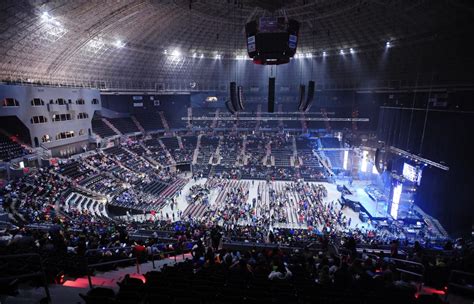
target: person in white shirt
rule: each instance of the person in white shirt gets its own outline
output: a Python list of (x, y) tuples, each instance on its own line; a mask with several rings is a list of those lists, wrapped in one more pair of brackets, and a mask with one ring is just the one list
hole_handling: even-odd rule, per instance
[(281, 262), (278, 266), (274, 266), (274, 270), (268, 275), (269, 280), (273, 280), (277, 279), (284, 280), (288, 279), (292, 277), (292, 272), (282, 263)]

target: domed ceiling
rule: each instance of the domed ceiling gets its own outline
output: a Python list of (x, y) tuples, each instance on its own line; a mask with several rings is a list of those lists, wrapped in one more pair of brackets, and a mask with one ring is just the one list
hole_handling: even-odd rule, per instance
[(354, 50), (362, 54), (377, 49), (383, 49), (388, 41), (395, 48), (418, 43), (441, 36), (448, 36), (453, 32), (466, 31), (471, 24), (473, 9), (468, 1), (432, 1), (410, 0), (401, 1), (379, 0), (256, 0), (185, 0), (35, 1), (7, 0), (0, 3), (0, 78), (5, 81), (14, 81), (71, 85), (89, 85), (104, 88), (110, 87), (125, 88), (152, 88), (161, 83), (177, 80), (185, 82), (200, 80), (213, 81), (219, 76), (215, 69), (225, 69), (226, 63), (246, 57), (244, 30), (245, 23), (263, 16), (284, 16), (298, 20), (301, 24), (298, 52), (301, 56), (316, 58), (324, 53), (328, 56), (336, 56), (342, 50)]

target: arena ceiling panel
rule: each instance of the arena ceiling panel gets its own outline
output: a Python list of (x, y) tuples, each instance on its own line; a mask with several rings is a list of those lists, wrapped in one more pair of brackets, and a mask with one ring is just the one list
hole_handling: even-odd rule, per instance
[(188, 83), (196, 79), (213, 81), (224, 71), (226, 63), (216, 63), (216, 59), (227, 63), (245, 57), (244, 23), (265, 16), (286, 16), (301, 21), (300, 42), (297, 50), (303, 56), (320, 56), (325, 52), (336, 57), (339, 51), (353, 49), (370, 55), (370, 50), (384, 48), (387, 41), (399, 47), (465, 30), (468, 26), (473, 13), (472, 5), (465, 1), (456, 1), (324, 0), (259, 1), (241, 0), (158, 0), (82, 1), (18, 1), (10, 0), (0, 2), (0, 78), (5, 81), (14, 81), (71, 85), (88, 85), (106, 88), (115, 83), (115, 87), (154, 87), (173, 79)]

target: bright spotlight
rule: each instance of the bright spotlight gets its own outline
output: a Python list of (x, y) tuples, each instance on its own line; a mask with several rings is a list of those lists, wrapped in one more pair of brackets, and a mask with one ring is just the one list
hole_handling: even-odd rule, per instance
[(312, 54), (310, 53), (306, 53), (306, 57), (309, 58), (313, 57), (312, 56)]
[(205, 54), (201, 53), (200, 58), (204, 58), (204, 55)]
[(193, 58), (196, 58), (197, 57), (197, 53), (193, 53)]
[(41, 16), (42, 21), (46, 22), (47, 21), (51, 20), (52, 18), (49, 14), (48, 12), (43, 12)]
[(342, 55), (344, 55), (344, 50), (341, 49), (339, 53)]
[(349, 151), (347, 150), (344, 151), (343, 165), (343, 169), (346, 170), (347, 170), (348, 164)]
[(352, 48), (350, 48), (350, 53), (353, 54), (354, 53), (354, 49)]
[(391, 47), (391, 42), (389, 41), (386, 42), (386, 46), (387, 48)]
[(125, 46), (125, 42), (124, 44), (121, 40), (117, 40), (114, 44), (117, 48), (122, 48)]
[(367, 168), (368, 160), (367, 162), (368, 155), (368, 151), (363, 151), (362, 155), (361, 168), (361, 172), (367, 172)]
[(43, 14), (41, 16), (41, 21), (47, 23), (53, 24), (57, 26), (61, 26), (60, 22), (58, 21), (47, 12), (43, 12)]
[(172, 56), (175, 57), (180, 57), (181, 53), (180, 54), (179, 50), (175, 50), (172, 52)]
[(402, 184), (397, 184), (393, 189), (392, 203), (390, 213), (392, 217), (396, 220), (398, 217), (398, 212), (401, 194), (402, 194), (402, 188), (403, 188)]
[(323, 57), (325, 57), (327, 55), (326, 51), (323, 51), (322, 55), (323, 53)]
[(166, 50), (164, 50), (164, 54), (167, 55), (168, 53), (168, 51)]

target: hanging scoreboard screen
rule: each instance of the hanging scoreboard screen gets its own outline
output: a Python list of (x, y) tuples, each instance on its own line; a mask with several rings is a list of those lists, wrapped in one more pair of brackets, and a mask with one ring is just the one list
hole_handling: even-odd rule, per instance
[(299, 23), (295, 20), (282, 17), (262, 17), (257, 21), (253, 21), (246, 24), (246, 34), (247, 50), (250, 58), (257, 64), (264, 64), (275, 65), (287, 63), (295, 55), (298, 41)]

